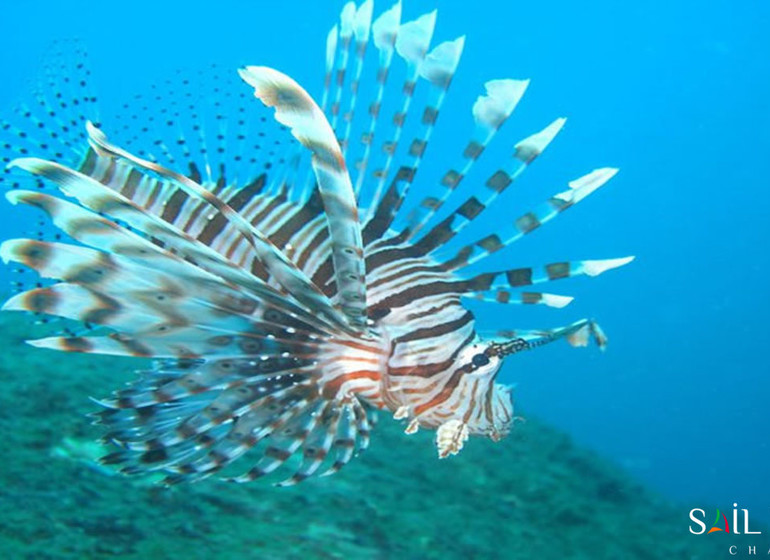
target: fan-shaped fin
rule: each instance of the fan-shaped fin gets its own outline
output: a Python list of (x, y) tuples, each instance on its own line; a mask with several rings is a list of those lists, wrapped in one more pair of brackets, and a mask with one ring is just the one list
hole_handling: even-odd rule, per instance
[(189, 178), (155, 164), (136, 157), (109, 143), (105, 135), (90, 125), (89, 130), (90, 142), (100, 150), (115, 157), (126, 160), (145, 171), (156, 173), (165, 179), (173, 181), (187, 192), (204, 200), (226, 217), (250, 243), (260, 260), (273, 276), (294, 298), (303, 303), (309, 308), (321, 313), (335, 323), (339, 324), (340, 318), (324, 294), (266, 237), (241, 215), (216, 196)]
[(308, 320), (312, 324), (318, 324), (320, 319), (328, 318), (333, 325), (344, 327), (334, 309), (329, 307), (328, 316), (322, 314), (313, 319), (314, 313), (294, 305), (274, 289), (258, 278), (227, 260), (219, 254), (157, 217), (147, 212), (117, 192), (107, 188), (93, 179), (63, 166), (42, 160), (28, 158), (13, 161), (14, 165), (36, 174), (41, 175), (55, 182), (63, 192), (78, 199), (81, 204), (94, 211), (101, 212), (123, 221), (136, 230), (145, 233), (148, 237), (162, 241), (168, 249), (173, 249), (179, 254), (190, 259), (199, 266), (238, 286), (248, 290), (254, 295), (282, 308), (286, 308)]

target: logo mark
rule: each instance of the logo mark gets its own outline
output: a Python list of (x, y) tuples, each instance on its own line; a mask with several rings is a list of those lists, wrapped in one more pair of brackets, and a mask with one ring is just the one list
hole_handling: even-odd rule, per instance
[(717, 509), (716, 517), (712, 527), (709, 529), (708, 533), (723, 531), (729, 534), (730, 532), (729, 525), (726, 517), (723, 513), (721, 515), (724, 521), (724, 529), (717, 526), (720, 520), (720, 511), (721, 510)]

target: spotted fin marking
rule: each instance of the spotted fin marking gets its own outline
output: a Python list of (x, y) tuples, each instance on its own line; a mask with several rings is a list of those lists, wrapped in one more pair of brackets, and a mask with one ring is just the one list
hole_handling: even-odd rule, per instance
[(324, 206), (332, 245), (332, 255), (339, 305), (354, 326), (363, 329), (366, 325), (366, 294), (362, 239), (357, 206), (350, 178), (338, 143), (331, 127), (320, 109), (309, 95), (294, 80), (275, 70), (264, 67), (247, 67), (240, 70), (241, 77), (255, 89), (255, 95), (267, 106), (274, 107), (276, 119), (290, 128), (294, 136), (313, 154), (313, 165)]

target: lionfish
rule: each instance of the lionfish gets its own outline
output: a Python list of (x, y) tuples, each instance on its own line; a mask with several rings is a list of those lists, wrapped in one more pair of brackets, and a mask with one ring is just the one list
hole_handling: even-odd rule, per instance
[[(251, 481), (284, 467), (286, 485), (339, 470), (366, 447), (378, 409), (405, 421), (407, 435), (421, 428), (433, 430), (439, 458), (458, 453), (471, 434), (501, 440), (515, 423), (511, 389), (495, 381), (505, 358), (559, 339), (581, 347), (593, 340), (603, 349), (607, 339), (595, 321), (586, 319), (552, 330), (512, 330), (482, 339), (467, 300), (564, 307), (572, 298), (527, 290), (529, 286), (581, 275), (594, 276), (630, 262), (631, 258), (552, 263), (541, 266), (471, 274), (468, 268), (525, 236), (604, 185), (618, 170), (604, 167), (568, 183), (568, 188), (482, 238), (451, 246), (551, 143), (566, 121), (562, 117), (515, 144), (512, 157), (463, 196), (460, 187), (525, 92), (529, 80), (493, 79), (472, 106), (473, 127), (457, 160), (422, 195), (414, 182), (463, 51), (465, 36), (430, 47), (437, 11), (402, 24), (400, 1), (373, 20), (373, 0), (347, 3), (326, 41), (324, 91), (320, 105), (291, 77), (269, 67), (249, 66), (237, 70), (243, 82), (216, 80), (212, 89), (181, 78), (169, 104), (157, 90), (126, 105), (112, 127), (95, 119), (96, 98), (86, 92), (88, 72), (79, 43), (74, 46), (77, 56), (49, 69), (31, 105), (23, 105), (2, 124), (6, 168), (7, 200), (41, 209), (58, 230), (55, 238), (14, 239), (3, 242), (0, 256), (35, 270), (44, 279), (33, 288), (22, 286), (3, 308), (74, 320), (81, 326), (28, 342), (37, 348), (152, 359), (134, 382), (98, 403), (97, 422), (106, 426), (105, 441), (115, 448), (102, 459), (128, 473), (160, 473), (166, 483), (199, 480), (216, 473), (235, 481)], [(363, 79), (370, 39), (376, 52), (376, 68)], [(243, 456), (252, 458), (245, 472), (224, 470)], [(386, 86), (397, 71), (403, 76), (399, 91)], [(110, 130), (124, 137), (122, 147), (107, 138)], [(259, 112), (274, 114), (274, 125)]]

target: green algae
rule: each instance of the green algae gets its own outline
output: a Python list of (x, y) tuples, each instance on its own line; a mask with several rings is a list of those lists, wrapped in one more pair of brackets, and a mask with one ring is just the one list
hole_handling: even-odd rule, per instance
[(22, 343), (31, 328), (16, 315), (0, 315), (0, 332), (5, 343), (0, 359), (0, 428), (5, 439), (0, 472), (0, 551), (2, 557), (26, 559), (136, 558), (229, 559), (357, 559), (538, 558), (687, 559), (728, 557), (726, 544), (688, 534), (690, 505), (675, 505), (630, 479), (618, 467), (574, 445), (567, 436), (534, 420), (520, 423), (512, 435), (501, 443), (472, 439), (459, 456), (439, 462), (429, 433), (403, 434), (403, 427), (386, 417), (374, 428), (371, 449), (333, 477), (313, 478), (293, 488), (278, 488), (258, 482), (241, 486), (213, 480), (168, 489), (94, 466), (99, 430), (84, 417), (96, 407), (87, 398), (104, 396), (131, 378), (136, 361), (60, 354), (33, 349)]

